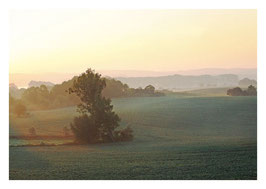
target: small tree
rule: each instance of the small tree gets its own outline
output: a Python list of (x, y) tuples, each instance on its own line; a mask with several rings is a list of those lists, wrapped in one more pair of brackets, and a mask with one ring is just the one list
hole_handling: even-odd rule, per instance
[(114, 130), (119, 126), (120, 117), (113, 111), (113, 107), (111, 104), (111, 100), (102, 96), (102, 91), (106, 86), (105, 78), (101, 78), (101, 75), (97, 73), (90, 69), (89, 69), (84, 73), (83, 73), (78, 77), (74, 80), (73, 87), (69, 89), (69, 93), (74, 93), (80, 98), (81, 102), (78, 106), (77, 111), (82, 115), (78, 117), (75, 117), (73, 123), (71, 123), (71, 129), (76, 137), (76, 141), (83, 143), (110, 142), (115, 142), (114, 134)]
[(257, 95), (257, 91), (255, 87), (251, 85), (250, 85), (247, 90), (248, 91), (246, 91), (249, 96), (256, 96)]
[(14, 109), (14, 113), (19, 117), (23, 115), (26, 115), (26, 107), (20, 102), (19, 102), (15, 105)]
[(234, 96), (243, 96), (243, 92), (241, 88), (239, 87), (235, 87), (237, 88), (229, 89), (227, 91), (227, 95)]
[(150, 94), (154, 94), (155, 90), (155, 87), (151, 85), (149, 85), (145, 87), (145, 91), (146, 91)]

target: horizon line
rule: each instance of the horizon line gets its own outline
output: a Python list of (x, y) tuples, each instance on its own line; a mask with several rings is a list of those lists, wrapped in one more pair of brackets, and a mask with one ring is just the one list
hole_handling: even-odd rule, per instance
[[(241, 68), (237, 67), (233, 68), (222, 68), (212, 67), (208, 67), (206, 68), (192, 69), (174, 70), (163, 71), (157, 70), (147, 70), (129, 69), (91, 69), (95, 71), (95, 72), (102, 71), (131, 71), (154, 72), (162, 72), (160, 73), (167, 72), (182, 72), (191, 71), (208, 70), (214, 69), (225, 70), (230, 70), (241, 69), (245, 70), (252, 69), (256, 69), (257, 71), (257, 67)], [(20, 72), (10, 73), (9, 71), (9, 74), (37, 74), (35, 75), (42, 74), (76, 74), (83, 73), (84, 71), (82, 72), (49, 72), (43, 72), (37, 73), (28, 72), (26, 73)]]

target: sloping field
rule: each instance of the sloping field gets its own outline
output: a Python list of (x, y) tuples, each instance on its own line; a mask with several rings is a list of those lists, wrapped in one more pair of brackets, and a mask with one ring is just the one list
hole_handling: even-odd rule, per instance
[[(117, 99), (113, 100), (115, 110), (122, 119), (121, 126), (131, 126), (134, 131), (135, 138), (132, 142), (83, 146), (24, 147), (10, 147), (10, 179), (256, 179), (257, 161), (257, 97), (183, 97), (167, 96), (165, 97), (150, 97)], [(69, 125), (75, 114), (75, 107), (53, 110), (31, 112), (28, 118), (17, 118), (11, 115), (10, 120), (10, 135), (27, 134), (29, 128), (34, 126), (38, 134), (61, 134), (63, 127)], [(14, 141), (10, 140), (10, 145)]]
[(199, 95), (203, 96), (203, 95), (207, 96), (205, 95), (210, 96), (227, 96), (227, 93), (228, 87), (226, 88), (214, 88), (200, 89), (188, 91), (189, 94)]

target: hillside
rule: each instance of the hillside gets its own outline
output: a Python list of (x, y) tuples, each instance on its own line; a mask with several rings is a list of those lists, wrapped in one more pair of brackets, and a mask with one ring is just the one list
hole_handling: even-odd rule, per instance
[[(171, 96), (153, 97), (123, 98), (113, 100), (114, 109), (122, 119), (121, 127), (130, 126), (134, 131), (135, 138), (132, 142), (82, 146), (16, 147), (10, 147), (10, 179), (113, 179), (221, 179), (256, 179), (256, 150), (257, 130), (256, 97), (187, 97), (183, 98)], [(35, 127), (37, 134), (62, 134), (63, 126), (68, 126), (77, 113), (75, 107), (45, 111), (31, 111), (29, 117), (25, 118), (10, 117), (10, 135), (27, 134), (29, 127)], [(43, 140), (31, 141), (10, 139), (10, 145), (33, 143), (41, 144), (39, 142), (61, 144), (65, 141), (52, 140), (48, 141)]]
[[(179, 140), (183, 142), (190, 142), (186, 137), (198, 136), (194, 139), (198, 140), (202, 137), (211, 137), (212, 140), (219, 140), (223, 138), (230, 138), (235, 140), (239, 137), (245, 137), (252, 138), (256, 136), (256, 110), (256, 97), (180, 97), (172, 95), (163, 97), (146, 97), (128, 98), (114, 99), (112, 102), (115, 110), (122, 119), (121, 126), (131, 125), (136, 133), (136, 140), (153, 140), (152, 137), (160, 137), (157, 139), (167, 139)], [(28, 129), (35, 126), (37, 134), (63, 134), (63, 127), (68, 126), (74, 117), (78, 115), (75, 105), (73, 107), (50, 110), (34, 111), (30, 111), (30, 116), (25, 118), (18, 118), (11, 113), (10, 126), (10, 135), (28, 134)], [(241, 118), (241, 112), (246, 114), (245, 119)]]
[[(10, 98), (12, 97), (20, 100), (25, 105), (28, 110), (40, 110), (53, 109), (65, 107), (74, 106), (80, 103), (80, 98), (75, 94), (69, 94), (68, 91), (73, 85), (73, 83), (77, 77), (73, 77), (71, 80), (65, 81), (60, 84), (52, 85), (51, 87), (50, 82), (30, 82), (36, 87), (30, 87), (26, 89), (19, 89), (13, 84), (10, 85)], [(112, 78), (105, 78), (106, 87), (103, 89), (102, 94), (105, 97), (110, 98), (133, 97), (145, 97), (152, 96), (156, 97), (160, 96), (164, 96), (164, 94), (155, 90), (153, 86), (148, 85), (143, 89), (139, 89), (129, 88), (128, 85), (124, 84), (120, 81), (116, 80)], [(15, 101), (11, 101), (14, 103), (11, 106), (15, 105)], [(47, 87), (46, 84), (50, 84)], [(41, 85), (40, 87), (37, 85)]]

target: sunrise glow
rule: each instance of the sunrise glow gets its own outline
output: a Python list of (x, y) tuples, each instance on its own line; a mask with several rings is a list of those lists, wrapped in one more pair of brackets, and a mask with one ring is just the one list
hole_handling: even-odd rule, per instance
[(89, 10), (53, 10), (31, 11), (10, 11), (10, 73), (44, 73), (51, 72), (78, 73), (89, 67), (99, 70), (147, 70), (158, 71), (181, 70), (205, 68), (257, 68), (257, 41), (256, 10), (134, 10), (128, 11), (107, 10), (103, 11)]

